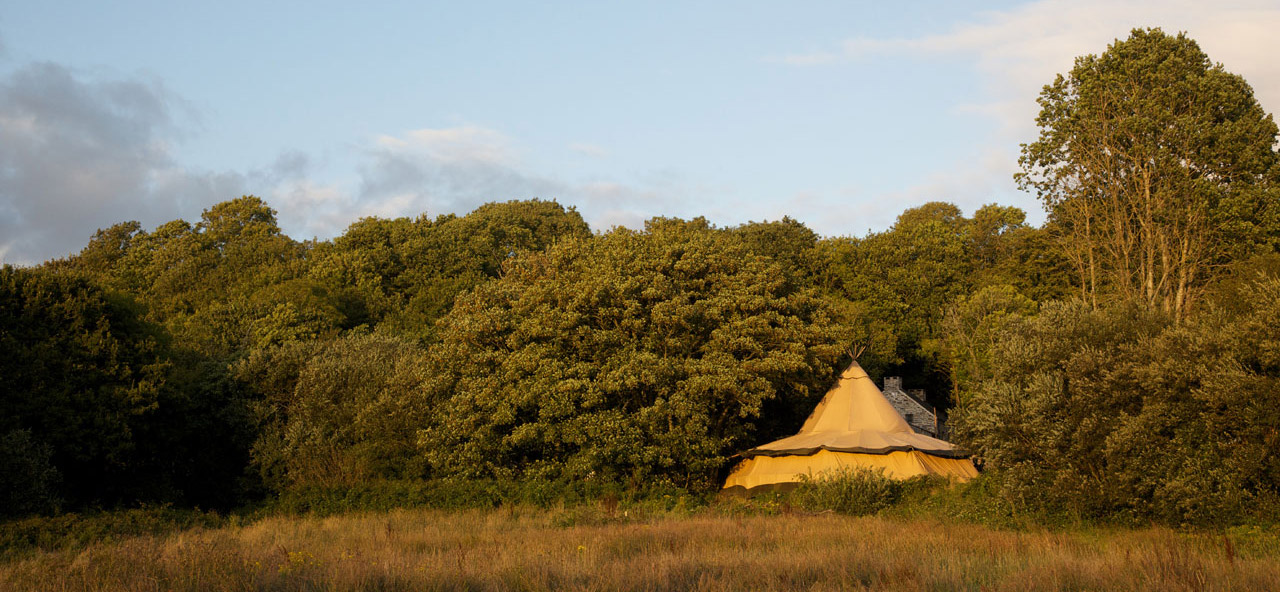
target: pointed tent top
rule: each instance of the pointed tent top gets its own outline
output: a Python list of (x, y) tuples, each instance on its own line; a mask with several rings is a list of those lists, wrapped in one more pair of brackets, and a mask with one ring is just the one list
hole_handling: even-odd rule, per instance
[(796, 435), (756, 447), (741, 454), (745, 457), (761, 456), (810, 455), (820, 450), (878, 454), (899, 450), (916, 450), (940, 457), (959, 458), (967, 456), (950, 443), (915, 432), (890, 403), (858, 363), (854, 361), (841, 375), (838, 384), (828, 392), (817, 406)]
[(799, 434), (819, 432), (845, 432), (865, 430), (892, 433), (916, 433), (885, 397), (881, 391), (857, 362), (853, 361), (841, 375), (838, 384), (826, 394), (800, 429)]

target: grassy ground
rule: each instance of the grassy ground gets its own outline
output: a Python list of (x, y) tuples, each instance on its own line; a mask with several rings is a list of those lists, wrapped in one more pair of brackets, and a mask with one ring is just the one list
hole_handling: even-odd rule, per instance
[(62, 550), (29, 552), (0, 563), (0, 590), (757, 590), (1280, 590), (1280, 535), (1272, 531), (1240, 530), (1225, 534), (1181, 533), (1165, 529), (1014, 532), (967, 524), (875, 517), (795, 514), (734, 516), (723, 512), (654, 512), (646, 515), (609, 506), (543, 510), (512, 508), (483, 511), (402, 510), (321, 517), (270, 517), (252, 523), (138, 536)]

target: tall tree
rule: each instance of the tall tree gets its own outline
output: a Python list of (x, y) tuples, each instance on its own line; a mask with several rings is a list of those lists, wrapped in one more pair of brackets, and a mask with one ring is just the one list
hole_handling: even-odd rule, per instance
[(1059, 229), (1060, 245), (1079, 273), (1081, 294), (1096, 307), (1099, 298), (1108, 296), (1166, 310), (1181, 319), (1215, 268), (1261, 240), (1259, 234), (1275, 233), (1268, 223), (1277, 207), (1269, 189), (1276, 162), (1276, 124), (1255, 99), (1246, 81), (1215, 63), (1185, 34), (1170, 36), (1157, 29), (1135, 29), (1127, 40), (1114, 42), (1103, 54), (1081, 56), (1066, 76), (1060, 75), (1040, 93), (1039, 139), (1023, 146), (1017, 180), (1022, 188), (1034, 190), (1048, 209), (1053, 227)]

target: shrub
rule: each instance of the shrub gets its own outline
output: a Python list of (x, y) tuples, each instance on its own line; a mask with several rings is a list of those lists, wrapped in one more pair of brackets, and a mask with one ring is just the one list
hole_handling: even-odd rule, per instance
[(268, 513), (332, 515), (356, 511), (384, 511), (400, 508), (429, 508), (450, 510), (495, 508), (502, 506), (529, 506), (543, 508), (574, 506), (599, 503), (615, 510), (622, 505), (658, 512), (678, 511), (688, 504), (703, 504), (703, 500), (687, 491), (658, 481), (636, 489), (627, 489), (616, 483), (534, 479), (515, 481), (487, 479), (440, 478), (427, 480), (372, 480), (350, 485), (323, 486), (315, 485), (300, 485), (284, 491), (263, 510)]
[(60, 478), (58, 470), (51, 464), (51, 448), (34, 440), (28, 430), (12, 430), (0, 436), (0, 516), (19, 516), (32, 514), (56, 512), (60, 504), (55, 488)]
[(958, 442), (981, 458), (987, 470), (1000, 476), (989, 483), (1020, 513), (1057, 522), (1110, 522), (1136, 524), (1154, 521), (1169, 525), (1215, 525), (1244, 523), (1264, 518), (1280, 490), (1280, 461), (1273, 452), (1280, 439), (1280, 332), (1275, 329), (1280, 315), (1280, 281), (1269, 279), (1244, 288), (1248, 309), (1232, 312), (1211, 309), (1179, 322), (1164, 314), (1130, 306), (1093, 307), (1083, 302), (1048, 303), (1034, 317), (1010, 317), (997, 329), (986, 378), (961, 389), (969, 394), (951, 416)]
[(82, 514), (68, 513), (47, 517), (32, 517), (0, 522), (0, 559), (30, 552), (34, 549), (48, 550), (80, 548), (91, 544), (116, 540), (127, 537), (187, 530), (198, 528), (214, 528), (227, 524), (227, 518), (215, 512), (181, 509), (163, 505), (124, 510), (105, 511)]
[(892, 479), (886, 476), (882, 468), (848, 467), (839, 470), (826, 472), (814, 476), (802, 475), (802, 484), (792, 495), (798, 506), (810, 511), (831, 510), (839, 513), (857, 516), (874, 514), (895, 504), (902, 496), (906, 487), (905, 482)]

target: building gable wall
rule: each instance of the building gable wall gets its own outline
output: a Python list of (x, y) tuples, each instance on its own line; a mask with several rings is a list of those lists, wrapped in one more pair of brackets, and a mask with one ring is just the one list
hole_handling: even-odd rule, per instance
[(907, 421), (915, 431), (936, 437), (937, 424), (933, 410), (909, 395), (901, 386), (901, 377), (886, 377), (882, 391), (891, 404)]

